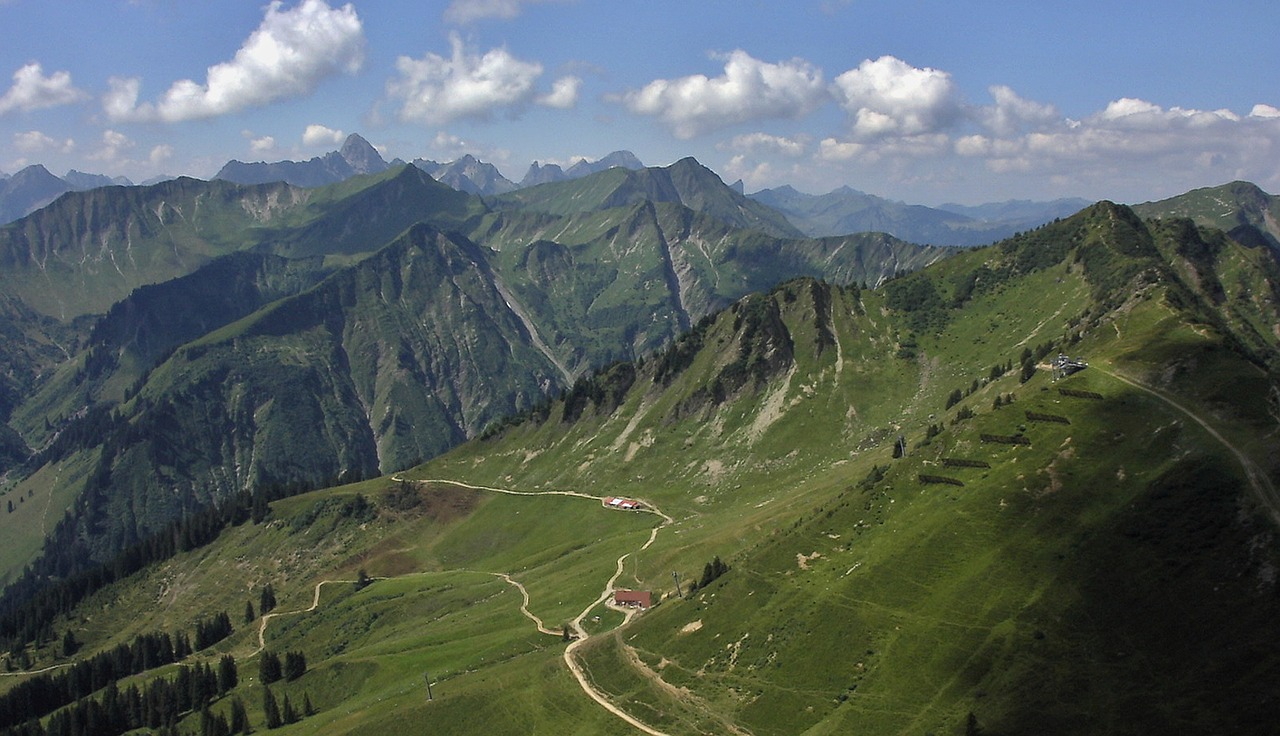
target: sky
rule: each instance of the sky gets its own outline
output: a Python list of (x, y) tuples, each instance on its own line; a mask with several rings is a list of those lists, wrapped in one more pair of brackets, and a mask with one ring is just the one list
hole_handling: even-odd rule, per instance
[(226, 161), (304, 160), (337, 149), (347, 134), (359, 133), (390, 159), (449, 161), (471, 153), (519, 182), (532, 162), (567, 164), (625, 148), (655, 167), (692, 155), (729, 182), (741, 178), (748, 192), (787, 184), (814, 194), (844, 186), (906, 202), (932, 205), (1068, 197), (1140, 203), (1242, 178), (1280, 194), (1280, 4), (1272, 0), (1126, 0), (774, 0), (351, 0), (195, 0), (0, 0), (0, 173), (39, 163), (58, 176), (72, 169), (142, 181), (161, 174), (211, 178)]

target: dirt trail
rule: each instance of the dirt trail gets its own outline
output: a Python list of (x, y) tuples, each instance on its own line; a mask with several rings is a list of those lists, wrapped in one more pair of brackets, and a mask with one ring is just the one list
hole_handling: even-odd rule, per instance
[(74, 663), (63, 663), (49, 666), (38, 670), (29, 670), (13, 672), (0, 672), (0, 677), (19, 677), (36, 675), (70, 666)]
[(519, 590), (523, 598), (523, 601), (520, 608), (522, 614), (533, 621), (540, 633), (559, 636), (564, 633), (561, 631), (557, 631), (547, 628), (542, 620), (528, 609), (530, 601), (530, 597), (526, 588), (519, 582), (515, 580), (507, 573), (488, 573), (494, 576), (502, 579)]
[[(356, 580), (324, 580), (315, 584), (313, 602), (308, 608), (295, 610), (269, 613), (262, 616), (258, 632), (258, 648), (243, 658), (247, 658), (257, 655), (265, 649), (265, 635), (270, 620), (279, 616), (303, 614), (315, 611), (319, 606), (321, 590), (324, 585), (336, 583), (355, 584)], [(386, 578), (368, 578), (372, 581)]]
[(1274, 523), (1280, 526), (1280, 495), (1269, 477), (1252, 459), (1230, 442), (1203, 418), (1184, 405), (1157, 389), (1113, 370), (1106, 370), (1099, 367), (1099, 371), (1129, 385), (1153, 396), (1192, 419), (1233, 454), (1243, 469), (1256, 499), (1266, 508)]
[[(600, 596), (591, 603), (569, 624), (575, 637), (565, 650), (564, 661), (585, 694), (606, 710), (635, 728), (651, 736), (668, 736), (666, 733), (649, 726), (612, 703), (589, 679), (580, 663), (575, 659), (574, 654), (592, 636), (584, 629), (583, 622), (597, 606), (604, 604), (623, 613), (625, 621), (613, 631), (623, 628), (633, 619), (635, 609), (615, 607), (609, 602), (616, 589), (616, 584), (623, 572), (626, 561), (633, 553), (628, 552), (618, 558), (615, 571), (606, 583)], [(523, 492), (477, 485), (446, 479), (432, 479), (418, 482), (427, 483), (443, 483), (471, 489), (517, 496), (537, 496), (556, 495), (591, 499), (604, 505), (605, 497), (570, 491), (549, 491)], [(674, 523), (674, 519), (646, 501), (640, 512), (653, 514), (662, 518), (662, 523), (651, 531), (650, 537), (636, 552), (643, 552), (655, 542), (660, 531), (667, 526)], [(551, 634), (561, 633), (546, 630), (541, 621), (527, 610), (528, 596), (523, 587), (504, 574), (496, 574), (519, 588), (525, 597), (525, 603), (521, 611), (537, 624), (540, 631)], [(392, 480), (401, 481), (400, 476), (392, 476)]]
[[(582, 624), (585, 619), (600, 603), (623, 613), (625, 621), (612, 631), (616, 632), (631, 621), (635, 613), (635, 609), (615, 607), (610, 601), (615, 591), (617, 581), (623, 573), (626, 560), (634, 554), (630, 552), (618, 557), (615, 571), (606, 583), (600, 596), (583, 610), (569, 625), (576, 637), (564, 651), (564, 660), (585, 694), (606, 710), (635, 728), (651, 736), (668, 736), (663, 732), (649, 726), (612, 703), (588, 678), (581, 665), (574, 657), (574, 652), (591, 637)], [(272, 612), (262, 616), (258, 629), (258, 648), (239, 659), (245, 659), (258, 655), (265, 649), (266, 631), (271, 621), (279, 616), (298, 615), (313, 612), (319, 607), (323, 586), (330, 584), (356, 584), (354, 580), (320, 580), (314, 587), (312, 604), (304, 609)], [(549, 491), (523, 492), (477, 485), (446, 479), (431, 479), (419, 483), (443, 483), (471, 489), (517, 496), (566, 496), (592, 500), (604, 505), (604, 498), (571, 491)], [(548, 629), (542, 620), (528, 609), (530, 598), (526, 588), (507, 573), (488, 573), (505, 581), (519, 590), (523, 598), (520, 611), (535, 624), (540, 633), (561, 636), (564, 632)], [(648, 502), (639, 512), (660, 516), (663, 522), (652, 529), (649, 538), (636, 552), (643, 552), (655, 542), (660, 531), (675, 520)], [(0, 676), (28, 676), (68, 666), (69, 662), (40, 670), (11, 673), (0, 673)], [(402, 482), (403, 478), (393, 474), (392, 480)], [(389, 579), (384, 577), (371, 577), (371, 581)], [(652, 677), (657, 677), (656, 673), (649, 672)]]

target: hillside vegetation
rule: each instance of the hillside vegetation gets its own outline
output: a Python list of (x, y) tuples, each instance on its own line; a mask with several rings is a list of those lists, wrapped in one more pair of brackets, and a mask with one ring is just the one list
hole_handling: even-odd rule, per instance
[(441, 184), (410, 165), (316, 189), (182, 180), (151, 186), (68, 194), (50, 207), (0, 230), (0, 258), (7, 266), (0, 287), (12, 305), (0, 318), (17, 340), (0, 357), (9, 368), (0, 398), (0, 492), (15, 503), (8, 540), (0, 549), (0, 580), (14, 581), (32, 562), (27, 581), (81, 572), (189, 515), (245, 494), (275, 495), (402, 470), (448, 450), (504, 417), (533, 407), (598, 367), (656, 351), (704, 317), (745, 295), (799, 275), (873, 284), (949, 254), (875, 234), (815, 240), (751, 230), (781, 216), (743, 198), (693, 160), (662, 169), (605, 171), (556, 186), (608, 188), (618, 173), (667, 186), (680, 196), (655, 203), (642, 196), (566, 213), (487, 202)]
[[(242, 667), (241, 684), (209, 708), (224, 715), (239, 696), (255, 726), (264, 722), (258, 648), (306, 652), (307, 674), (273, 689), (314, 703), (318, 712), (281, 732), (379, 734), (408, 727), (432, 733), (634, 733), (638, 722), (650, 733), (1269, 733), (1280, 713), (1275, 692), (1280, 596), (1276, 589), (1280, 402), (1274, 266), (1268, 253), (1187, 223), (1143, 221), (1127, 208), (1101, 202), (1072, 217), (869, 288), (798, 277), (700, 318), (668, 348), (576, 379), (557, 401), (534, 402), (466, 444), (411, 471), (276, 501), (261, 521), (229, 519), (216, 535), (101, 590), (52, 622), (43, 644), (12, 642), (7, 660), (39, 668), (67, 661), (53, 643), (70, 630), (86, 655), (149, 631), (174, 630), (221, 610), (232, 611), (237, 630), (202, 658), (231, 654)], [(244, 348), (259, 335), (291, 334), (300, 355), (346, 332), (324, 323), (302, 329), (278, 306), (174, 354)], [(625, 615), (602, 604), (614, 587), (654, 591), (663, 599), (652, 611)], [(237, 615), (269, 582), (280, 595), (279, 616), (243, 622)], [(1085, 360), (1089, 368), (1058, 378), (1049, 363), (1060, 351)], [(602, 503), (613, 495), (641, 500), (645, 511), (621, 512)], [(302, 296), (318, 301), (353, 291), (325, 283)], [(452, 236), (431, 234), (422, 246), (453, 247)], [(178, 727), (195, 733), (202, 717), (193, 710)]]

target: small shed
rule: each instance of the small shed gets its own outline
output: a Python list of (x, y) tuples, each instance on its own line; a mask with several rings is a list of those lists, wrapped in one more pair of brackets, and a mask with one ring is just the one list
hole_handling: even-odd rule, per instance
[(622, 607), (638, 608), (644, 611), (652, 606), (652, 594), (648, 591), (615, 590), (614, 595), (614, 605)]

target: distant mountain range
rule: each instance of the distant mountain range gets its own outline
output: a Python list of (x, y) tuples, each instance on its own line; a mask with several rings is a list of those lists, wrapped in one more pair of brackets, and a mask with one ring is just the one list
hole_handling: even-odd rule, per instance
[(100, 187), (116, 185), (131, 186), (132, 182), (126, 178), (84, 173), (72, 169), (63, 177), (58, 177), (49, 172), (44, 166), (38, 164), (27, 167), (12, 175), (7, 175), (0, 179), (0, 224), (13, 221), (44, 207), (68, 191), (83, 191)]
[(892, 201), (843, 186), (822, 196), (802, 193), (788, 186), (754, 192), (750, 197), (783, 213), (801, 231), (812, 238), (854, 232), (884, 232), (911, 242), (953, 246), (970, 246), (990, 243), (1016, 233), (1077, 212), (1090, 203), (1081, 199), (1063, 199), (1042, 203), (1023, 201), (987, 204), (974, 207), (951, 205), (935, 208)]
[[(1071, 215), (1089, 204), (1086, 199), (1068, 198), (1045, 201), (1013, 200), (975, 205), (948, 203), (933, 207), (891, 200), (843, 186), (825, 194), (806, 194), (786, 185), (747, 194), (746, 199), (775, 210), (789, 226), (771, 228), (773, 233), (822, 238), (864, 232), (882, 232), (912, 243), (947, 246), (981, 246)], [(1221, 228), (1245, 242), (1262, 242), (1280, 251), (1280, 206), (1277, 198), (1246, 182), (1235, 182), (1217, 187), (1204, 188), (1166, 200), (1133, 206), (1144, 217), (1192, 216), (1199, 223)], [(416, 158), (411, 164), (457, 191), (484, 197), (501, 197), (538, 185), (574, 181), (614, 168), (642, 173), (646, 166), (632, 153), (621, 149), (594, 161), (582, 159), (568, 167), (534, 162), (518, 183), (504, 176), (496, 166), (469, 154), (448, 163)], [(213, 178), (246, 185), (282, 182), (299, 187), (321, 187), (345, 181), (355, 176), (380, 173), (405, 162), (398, 159), (388, 162), (359, 134), (349, 134), (340, 149), (305, 161), (255, 162), (228, 161)], [(104, 186), (133, 184), (126, 178), (72, 171), (58, 178), (38, 164), (11, 175), (0, 173), (0, 225), (36, 211), (68, 191), (83, 191)], [(652, 191), (646, 193), (664, 201), (679, 201), (679, 197)], [(729, 192), (744, 193), (741, 180), (728, 185)], [(156, 184), (172, 177), (156, 177), (143, 184)]]
[(340, 150), (302, 162), (288, 161), (247, 163), (236, 160), (229, 161), (213, 178), (241, 184), (263, 184), (278, 181), (301, 187), (317, 187), (340, 182), (357, 175), (381, 173), (390, 166), (370, 143), (358, 135), (352, 133), (345, 141)]
[(577, 179), (615, 167), (636, 170), (644, 168), (644, 164), (630, 151), (616, 151), (592, 163), (583, 158), (572, 165), (566, 170), (556, 164), (545, 164), (533, 163), (519, 184), (521, 188), (540, 184)]

